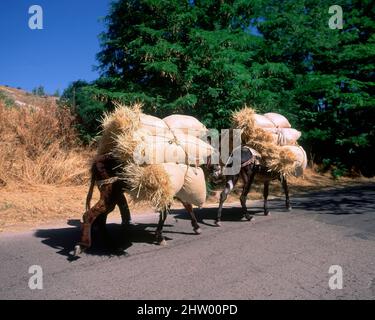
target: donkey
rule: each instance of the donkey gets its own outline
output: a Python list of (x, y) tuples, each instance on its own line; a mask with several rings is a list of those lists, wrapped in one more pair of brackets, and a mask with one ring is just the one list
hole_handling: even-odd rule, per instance
[[(119, 178), (122, 169), (122, 165), (110, 154), (96, 156), (91, 167), (91, 180), (89, 189), (86, 200), (86, 211), (83, 216), (81, 227), (81, 238), (79, 243), (75, 246), (74, 255), (78, 256), (84, 250), (91, 247), (92, 243), (91, 236), (91, 228), (95, 220), (99, 225), (99, 230), (108, 236), (106, 230), (106, 219), (108, 214), (113, 211), (116, 205), (119, 207), (122, 219), (122, 225), (125, 226), (129, 225), (131, 221), (130, 211), (124, 194), (129, 188), (125, 181)], [(162, 230), (167, 216), (167, 210), (160, 212), (159, 220), (156, 232), (156, 240), (158, 244), (165, 246), (166, 242), (162, 234)], [(191, 217), (191, 222), (195, 233), (200, 235), (201, 231), (194, 213), (192, 205), (184, 202), (180, 200)], [(100, 199), (91, 209), (90, 205), (95, 184), (97, 184), (100, 194)]]
[[(292, 208), (291, 208), (289, 196), (289, 190), (287, 180), (285, 176), (277, 172), (271, 171), (260, 163), (261, 157), (259, 153), (250, 147), (244, 146), (240, 146), (236, 148), (241, 148), (241, 168), (238, 174), (226, 176), (226, 185), (220, 196), (220, 203), (215, 223), (217, 226), (221, 226), (221, 218), (223, 205), (228, 195), (233, 189), (237, 183), (240, 177), (243, 179), (244, 184), (240, 199), (243, 215), (250, 222), (254, 217), (247, 212), (246, 202), (247, 200), (247, 195), (256, 176), (264, 185), (263, 195), (264, 199), (264, 215), (266, 216), (270, 214), (268, 207), (268, 202), (269, 186), (270, 182), (277, 179), (281, 182), (286, 198), (286, 207), (290, 212)], [(218, 178), (223, 175), (223, 168), (230, 165), (234, 153), (233, 151), (225, 166), (217, 165), (214, 167), (213, 177)]]

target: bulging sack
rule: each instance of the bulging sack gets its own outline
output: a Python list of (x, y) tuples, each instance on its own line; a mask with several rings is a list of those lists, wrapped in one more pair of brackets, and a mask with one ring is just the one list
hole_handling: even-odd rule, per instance
[(150, 135), (150, 132), (146, 129), (143, 128), (134, 133), (134, 139), (137, 143), (134, 151), (133, 158), (134, 162), (139, 165), (146, 164), (177, 163), (185, 163), (186, 159), (186, 155), (184, 149), (180, 146), (176, 144), (173, 136), (169, 131), (162, 130), (158, 130), (158, 135)]
[(197, 137), (185, 134), (176, 134), (177, 143), (183, 148), (185, 152), (188, 156), (188, 164), (198, 165), (202, 165), (207, 163), (207, 158), (214, 152), (214, 148), (209, 144), (198, 138)]
[(272, 134), (272, 138), (275, 144), (281, 146), (291, 145), (295, 145), (300, 137), (301, 137), (301, 132), (295, 129), (291, 128), (263, 128), (263, 130)]
[(207, 128), (198, 120), (192, 116), (182, 115), (171, 115), (163, 119), (166, 124), (171, 130), (175, 134), (186, 134), (191, 135), (197, 137), (201, 137), (207, 132)]
[(148, 115), (142, 113), (141, 115), (140, 113), (140, 121), (141, 127), (147, 130), (153, 135), (159, 134), (164, 131), (168, 131), (168, 127), (166, 123), (162, 120), (161, 119), (154, 116)]
[(186, 203), (189, 203), (199, 207), (202, 207), (206, 200), (206, 183), (204, 173), (201, 168), (192, 167), (180, 164), (179, 166), (183, 169), (185, 173), (184, 184), (182, 188), (176, 195), (177, 198)]
[(256, 126), (262, 128), (274, 128), (275, 126), (273, 123), (273, 122), (263, 115), (258, 114), (254, 114), (253, 116), (255, 123)]
[(291, 125), (286, 117), (277, 113), (267, 113), (263, 115), (271, 121), (274, 125), (275, 126), (279, 128), (291, 128)]
[[(207, 159), (212, 153), (214, 149), (210, 145), (195, 137), (183, 134), (176, 134), (176, 136), (172, 136), (167, 133), (166, 136), (161, 135), (150, 135), (148, 131), (144, 129), (137, 131), (134, 135), (134, 140), (137, 141), (134, 153), (134, 162), (140, 165), (145, 164), (151, 164), (172, 163), (198, 165), (202, 165), (207, 163)], [(119, 139), (119, 145), (121, 142)]]
[(296, 159), (294, 176), (299, 177), (303, 175), (303, 173), (307, 166), (307, 156), (305, 150), (300, 146), (293, 146), (287, 145), (289, 146), (284, 146), (281, 148), (291, 151), (294, 155)]
[(278, 134), (278, 144), (281, 146), (291, 145), (295, 145), (300, 137), (301, 137), (301, 132), (295, 129), (291, 128), (280, 128)]
[(166, 172), (169, 178), (171, 183), (171, 187), (174, 195), (178, 193), (182, 188), (184, 184), (185, 180), (185, 175), (186, 169), (179, 165), (175, 163), (163, 163), (161, 165)]

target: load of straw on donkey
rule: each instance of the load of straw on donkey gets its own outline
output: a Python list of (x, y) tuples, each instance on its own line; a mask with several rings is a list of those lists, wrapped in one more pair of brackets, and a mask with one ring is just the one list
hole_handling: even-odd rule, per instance
[[(172, 115), (162, 120), (156, 117), (142, 113), (141, 106), (137, 104), (130, 107), (118, 105), (112, 113), (106, 115), (102, 122), (103, 131), (99, 143), (98, 153), (93, 162), (92, 170), (92, 180), (87, 200), (87, 210), (83, 217), (81, 242), (75, 247), (75, 253), (79, 254), (82, 250), (91, 246), (91, 226), (96, 219), (101, 219), (101, 226), (105, 225), (105, 217), (118, 205), (124, 221), (130, 220), (129, 210), (123, 192), (129, 194), (135, 202), (147, 202), (155, 209), (160, 212), (159, 222), (156, 232), (156, 241), (160, 244), (166, 244), (162, 234), (162, 229), (169, 209), (175, 197), (181, 201), (190, 214), (194, 231), (199, 235), (200, 229), (193, 211), (193, 205), (202, 207), (206, 199), (206, 180), (201, 166), (207, 163), (214, 150), (209, 144), (199, 138), (205, 136), (207, 129), (203, 124), (193, 117), (181, 115)], [(90, 208), (90, 202), (95, 182), (98, 186), (100, 191), (100, 200), (94, 207)]]
[[(200, 122), (191, 116), (173, 115), (163, 119), (144, 114), (139, 103), (129, 107), (118, 105), (112, 113), (106, 114), (102, 122), (102, 134), (99, 141), (98, 151), (92, 166), (92, 179), (87, 199), (86, 211), (83, 217), (81, 241), (75, 248), (76, 256), (91, 245), (91, 226), (95, 220), (99, 220), (101, 227), (105, 229), (106, 216), (118, 205), (124, 222), (129, 221), (130, 215), (124, 192), (130, 195), (135, 202), (145, 201), (160, 213), (159, 221), (156, 232), (156, 241), (160, 244), (165, 244), (162, 229), (168, 212), (174, 199), (179, 199), (190, 214), (193, 228), (196, 233), (201, 232), (193, 211), (193, 205), (202, 207), (206, 199), (206, 180), (201, 166), (209, 164), (212, 156), (216, 151), (207, 141), (207, 128)], [(252, 173), (260, 166), (268, 172), (273, 172), (285, 178), (290, 174), (301, 175), (306, 163), (305, 153), (301, 156), (301, 148), (295, 144), (298, 138), (290, 136), (299, 132), (286, 126), (274, 122), (284, 118), (276, 114), (269, 114), (271, 124), (260, 123), (261, 117), (249, 108), (245, 108), (234, 114), (233, 126), (241, 130), (243, 147), (249, 148), (251, 155)], [(95, 183), (100, 190), (100, 200), (90, 209), (90, 201)], [(231, 177), (227, 177), (227, 182), (231, 181)], [(219, 212), (223, 205), (221, 200)]]
[[(240, 200), (243, 212), (243, 216), (248, 220), (252, 220), (254, 217), (247, 212), (246, 201), (252, 184), (255, 178), (264, 184), (264, 215), (269, 215), (268, 203), (267, 202), (270, 182), (277, 179), (281, 182), (286, 196), (286, 208), (291, 211), (287, 178), (291, 175), (298, 177), (302, 176), (303, 172), (307, 165), (307, 157), (303, 148), (298, 145), (297, 141), (302, 133), (292, 128), (287, 118), (277, 113), (268, 113), (264, 115), (256, 114), (252, 108), (246, 107), (241, 110), (233, 114), (233, 128), (241, 129), (241, 146), (234, 149), (224, 168), (234, 161), (236, 150), (240, 161), (241, 168), (238, 173), (226, 175), (226, 185), (220, 196), (220, 202), (216, 220), (216, 224), (220, 226), (221, 217), (223, 205), (228, 195), (233, 189), (241, 177), (243, 181), (243, 188)], [(221, 175), (223, 171), (223, 166), (217, 166), (214, 174), (216, 177)]]

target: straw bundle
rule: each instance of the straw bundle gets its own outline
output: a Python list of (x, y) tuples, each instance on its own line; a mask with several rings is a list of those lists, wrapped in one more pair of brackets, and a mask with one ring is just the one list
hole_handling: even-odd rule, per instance
[(136, 141), (134, 141), (133, 136), (134, 132), (139, 129), (140, 126), (141, 104), (135, 104), (130, 108), (117, 104), (115, 109), (113, 112), (105, 114), (102, 120), (102, 130), (98, 148), (98, 153), (101, 154), (112, 152), (117, 145), (118, 139), (128, 142), (122, 146), (122, 153), (126, 158), (133, 155), (133, 152), (136, 146)]
[(167, 210), (173, 201), (174, 193), (173, 186), (168, 174), (161, 164), (157, 165), (138, 166), (138, 165), (130, 163), (124, 169), (120, 177), (125, 180), (130, 187), (129, 193), (135, 201), (139, 202), (144, 201), (149, 203), (156, 209), (160, 211)]
[(296, 157), (290, 150), (283, 149), (276, 144), (272, 132), (267, 131), (256, 125), (255, 117), (256, 113), (252, 108), (246, 107), (241, 110), (233, 114), (233, 123), (234, 127), (242, 130), (242, 139), (243, 143), (258, 151), (261, 154), (263, 165), (267, 166), (270, 170), (279, 172), (285, 175), (289, 175), (295, 173)]
[[(146, 201), (158, 210), (166, 210), (171, 204), (175, 195), (181, 191), (183, 197), (194, 200), (197, 205), (202, 205), (204, 193), (199, 189), (198, 196), (191, 186), (193, 180), (199, 182), (205, 191), (206, 187), (204, 178), (186, 179), (190, 167), (185, 164), (204, 164), (214, 149), (209, 145), (195, 136), (183, 134), (178, 129), (175, 134), (164, 121), (156, 117), (143, 114), (139, 103), (131, 107), (117, 105), (113, 112), (105, 115), (102, 121), (102, 136), (100, 140), (98, 154), (110, 153), (123, 164), (123, 171), (120, 177), (125, 180), (129, 188), (128, 192), (136, 202)], [(189, 122), (194, 128), (199, 127), (200, 131), (203, 126), (198, 120), (193, 121), (189, 117)], [(182, 116), (168, 118), (180, 126)], [(186, 122), (184, 127), (190, 127)]]

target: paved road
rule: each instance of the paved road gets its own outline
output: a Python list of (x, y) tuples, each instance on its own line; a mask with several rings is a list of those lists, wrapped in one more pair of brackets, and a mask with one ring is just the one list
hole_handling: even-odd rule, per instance
[[(157, 215), (138, 216), (131, 231), (125, 235), (117, 224), (111, 224), (110, 229), (115, 239), (127, 247), (128, 256), (111, 256), (97, 239), (96, 247), (74, 262), (69, 253), (79, 236), (77, 221), (70, 221), (67, 227), (39, 230), (33, 233), (0, 235), (0, 299), (210, 299), (375, 299), (375, 185), (369, 185), (310, 194), (293, 199), (294, 209), (292, 213), (283, 211), (283, 202), (277, 199), (271, 201), (272, 216), (266, 217), (261, 215), (259, 202), (251, 210), (258, 213), (254, 223), (240, 220), (238, 208), (229, 206), (224, 211), (223, 228), (212, 226), (216, 208), (198, 210), (203, 233), (194, 236), (187, 216), (183, 210), (175, 212), (168, 218), (165, 235), (170, 239), (167, 247), (159, 247), (152, 243)], [(40, 265), (43, 269), (43, 290), (30, 290), (28, 286), (28, 268), (32, 265)], [(343, 290), (330, 290), (328, 284), (329, 276), (328, 271), (331, 265), (340, 265), (343, 270)]]

